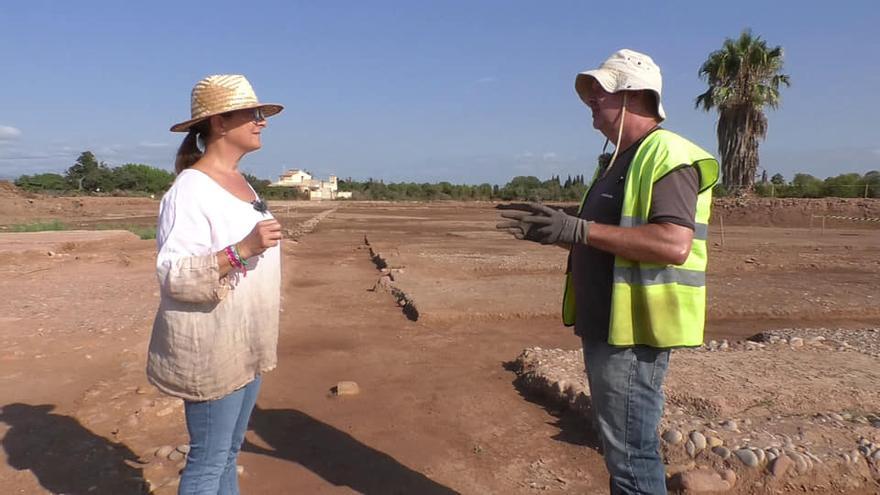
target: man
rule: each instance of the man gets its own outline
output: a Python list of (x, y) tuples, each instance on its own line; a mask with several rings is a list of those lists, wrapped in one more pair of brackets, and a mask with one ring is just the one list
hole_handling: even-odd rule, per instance
[(666, 118), (661, 102), (662, 81), (659, 68), (649, 56), (629, 50), (619, 50), (595, 70), (578, 73), (575, 84), (576, 92), (592, 112), (593, 126), (616, 145), (612, 157), (600, 157), (600, 167), (575, 217), (540, 204), (530, 204), (529, 211), (507, 210), (497, 228), (511, 232), (516, 238), (570, 247), (562, 320), (582, 338), (591, 399), (613, 494), (666, 494), (665, 471), (659, 452), (657, 429), (663, 410), (662, 383), (666, 374), (671, 348), (702, 345), (706, 303), (705, 272), (707, 257), (706, 235), (711, 203), (711, 191), (718, 178), (719, 164), (708, 153), (679, 136), (658, 126)]

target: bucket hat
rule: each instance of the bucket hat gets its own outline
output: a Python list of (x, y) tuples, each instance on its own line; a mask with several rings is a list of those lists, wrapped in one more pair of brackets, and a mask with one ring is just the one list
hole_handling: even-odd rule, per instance
[(657, 101), (657, 113), (661, 120), (665, 119), (666, 115), (661, 102), (662, 80), (660, 69), (649, 56), (629, 49), (621, 49), (613, 54), (597, 69), (580, 72), (576, 77), (575, 86), (576, 91), (582, 100), (586, 102), (590, 86), (590, 77), (596, 80), (606, 92), (613, 93), (625, 91), (649, 90), (655, 93)]
[(268, 117), (277, 114), (283, 110), (283, 105), (271, 103), (260, 103), (249, 81), (242, 75), (211, 75), (197, 82), (191, 93), (191, 119), (174, 125), (169, 129), (173, 132), (187, 132), (192, 126), (213, 116), (228, 112), (246, 109), (261, 108), (264, 116)]

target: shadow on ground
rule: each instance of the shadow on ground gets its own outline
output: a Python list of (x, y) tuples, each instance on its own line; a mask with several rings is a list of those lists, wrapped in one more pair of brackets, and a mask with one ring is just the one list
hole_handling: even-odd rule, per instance
[(15, 469), (31, 471), (43, 488), (52, 493), (76, 494), (147, 494), (142, 470), (137, 465), (137, 456), (126, 446), (95, 434), (80, 424), (75, 418), (53, 413), (54, 405), (32, 405), (19, 403), (4, 405), (0, 413), (0, 421), (10, 426), (2, 441), (9, 465)]
[[(567, 404), (556, 399), (533, 391), (524, 385), (521, 377), (517, 376), (512, 383), (515, 388), (522, 398), (545, 409), (555, 420), (551, 424), (560, 430), (552, 439), (576, 445), (588, 447), (601, 453), (601, 443), (596, 430), (588, 418), (592, 418), (591, 404), (587, 404), (587, 410), (583, 413), (570, 410)], [(518, 371), (518, 364), (514, 361), (502, 363), (505, 370), (513, 372)]]
[(392, 457), (360, 442), (352, 436), (297, 410), (291, 409), (263, 409), (257, 406), (251, 415), (250, 428), (273, 449), (266, 449), (246, 441), (242, 450), (274, 457), (299, 464), (336, 486), (346, 486), (359, 493), (369, 494), (402, 494), (451, 495), (457, 492), (432, 480), (400, 463)]

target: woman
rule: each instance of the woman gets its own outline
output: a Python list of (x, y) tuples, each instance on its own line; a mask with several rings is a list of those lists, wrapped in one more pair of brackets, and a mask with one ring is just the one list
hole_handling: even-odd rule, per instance
[(179, 487), (179, 494), (238, 494), (236, 460), (259, 389), (262, 373), (275, 368), (280, 296), (280, 227), (237, 168), (241, 156), (261, 148), (260, 133), (266, 126), (266, 118), (283, 110), (281, 105), (259, 103), (248, 81), (241, 75), (215, 75), (197, 82), (191, 94), (191, 119), (171, 127), (173, 132), (188, 132), (178, 151), (176, 162), (177, 179), (162, 199), (157, 230), (158, 253), (157, 268), (161, 297), (149, 348), (147, 370), (148, 380), (165, 393), (184, 399), (187, 428), (190, 436), (190, 449)]

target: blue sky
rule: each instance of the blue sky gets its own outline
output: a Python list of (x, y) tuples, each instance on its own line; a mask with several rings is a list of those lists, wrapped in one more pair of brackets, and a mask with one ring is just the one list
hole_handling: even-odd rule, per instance
[(168, 132), (170, 126), (189, 117), (189, 91), (198, 78), (215, 73), (245, 73), (263, 101), (284, 103), (286, 111), (270, 120), (261, 151), (246, 156), (240, 167), (263, 178), (273, 178), (286, 168), (305, 168), (316, 174), (395, 181), (507, 182), (514, 175), (591, 174), (603, 141), (572, 88), (576, 72), (597, 66), (615, 50), (626, 47), (649, 53), (663, 69), (666, 125), (716, 154), (715, 115), (694, 109), (694, 98), (705, 89), (696, 72), (709, 53), (748, 27), (774, 45), (783, 45), (792, 87), (784, 91), (781, 110), (769, 113), (769, 136), (761, 148), (761, 166), (790, 178), (796, 171), (825, 176), (880, 169), (880, 140), (875, 115), (880, 110), (879, 3), (874, 1), (818, 2), (789, 1), (661, 2), (514, 1), (233, 2), (6, 1), (0, 10), (0, 60), (3, 77), (0, 94), (0, 177), (64, 170), (86, 149), (113, 166), (132, 161), (170, 169), (182, 135)]

